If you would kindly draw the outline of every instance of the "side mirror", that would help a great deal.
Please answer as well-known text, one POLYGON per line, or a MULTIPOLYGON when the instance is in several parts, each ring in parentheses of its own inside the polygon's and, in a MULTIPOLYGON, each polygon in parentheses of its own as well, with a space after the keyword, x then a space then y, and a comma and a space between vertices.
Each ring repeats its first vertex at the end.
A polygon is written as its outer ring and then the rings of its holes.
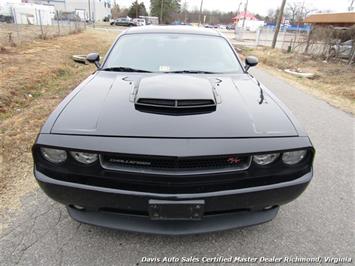
POLYGON ((247 56, 245 60, 245 67, 246 71, 248 71, 250 67, 256 66, 258 63, 258 58, 253 56, 247 56))
POLYGON ((98 69, 100 66, 99 60, 100 62, 100 57, 98 53, 91 53, 87 55, 86 60, 91 63, 94 63, 98 69))

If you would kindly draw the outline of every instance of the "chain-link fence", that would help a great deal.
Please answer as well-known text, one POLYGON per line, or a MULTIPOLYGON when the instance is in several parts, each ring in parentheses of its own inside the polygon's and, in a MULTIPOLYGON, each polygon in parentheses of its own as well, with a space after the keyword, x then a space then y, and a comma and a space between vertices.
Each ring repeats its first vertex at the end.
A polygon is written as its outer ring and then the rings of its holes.
POLYGON ((0 23, 0 47, 17 46, 24 43, 38 39, 47 39, 52 38, 57 36, 66 35, 79 32, 86 28, 86 23, 82 21, 62 20, 52 20, 51 25, 42 25, 40 22, 39 25, 8 23, 0 23))
MULTIPOLYGON (((353 62, 354 52, 355 28, 320 27, 318 28, 314 28, 310 31, 304 31, 298 30, 290 32, 288 31, 280 31, 276 43, 276 47, 285 51, 301 53, 306 53, 314 56, 323 57, 327 59, 330 57, 335 57, 341 59, 347 59, 353 62)), ((236 44, 252 47, 262 46, 271 47, 274 34, 274 30, 267 27, 265 27, 253 32, 240 29, 237 29, 234 37, 236 44)))
MULTIPOLYGON (((262 46, 271 47, 273 39, 274 34, 274 30, 266 27, 264 28, 260 28, 256 31, 252 32, 251 31, 239 30, 236 31, 236 40, 241 44, 252 47, 258 46, 262 46)), ((285 31, 280 31, 277 39, 276 48, 284 50, 300 52, 304 52, 306 48, 308 36, 308 32, 295 31, 291 32, 285 31)))

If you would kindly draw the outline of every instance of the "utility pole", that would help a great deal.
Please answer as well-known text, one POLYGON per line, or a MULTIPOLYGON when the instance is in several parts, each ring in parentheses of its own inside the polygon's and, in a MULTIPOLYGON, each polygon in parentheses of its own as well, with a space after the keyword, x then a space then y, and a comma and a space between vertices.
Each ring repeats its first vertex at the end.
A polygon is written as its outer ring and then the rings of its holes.
POLYGON ((236 18, 234 23, 235 39, 239 38, 240 37, 241 39, 241 35, 239 30, 238 27, 240 16, 239 18, 240 12, 240 11, 243 0, 240 0, 236 14, 236 18))
POLYGON ((138 0, 136 0, 136 18, 138 18, 139 14, 139 7, 138 0))
POLYGON ((91 11, 90 0, 88 0, 88 17, 89 23, 91 20, 91 11))
POLYGON ((244 29, 245 23, 247 12, 248 4, 248 0, 246 0, 244 11, 244 16, 242 25, 242 29, 244 29))
POLYGON ((97 0, 93 0, 93 28, 95 28, 96 16, 96 8, 95 1, 97 0))
POLYGON ((161 4, 160 17, 160 24, 163 24, 163 14, 164 0, 161 0, 161 4))
POLYGON ((354 10, 353 9, 354 0, 352 0, 349 7, 348 8, 349 13, 350 12, 354 10))
POLYGON ((282 19, 285 6, 286 2, 286 0, 282 0, 282 2, 278 16, 277 21, 276 27, 275 28, 275 32, 273 38, 272 45, 272 49, 274 49, 276 45, 277 39, 281 24, 282 19))
POLYGON ((187 19, 187 5, 186 0, 185 0, 183 5, 184 11, 184 22, 186 25, 187 19))
POLYGON ((203 4, 203 0, 201 0, 200 8, 199 17, 199 25, 203 24, 202 23, 202 16, 203 4))

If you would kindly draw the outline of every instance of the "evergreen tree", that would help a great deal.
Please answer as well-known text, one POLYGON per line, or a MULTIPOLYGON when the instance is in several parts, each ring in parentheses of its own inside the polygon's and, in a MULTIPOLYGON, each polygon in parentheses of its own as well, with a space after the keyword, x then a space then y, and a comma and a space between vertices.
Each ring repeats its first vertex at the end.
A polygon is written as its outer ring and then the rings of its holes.
POLYGON ((151 16, 156 16, 160 18, 161 14, 161 6, 163 6, 162 19, 163 20, 159 23, 164 24, 172 22, 180 12, 181 8, 181 1, 179 0, 151 0, 150 3, 151 16))
POLYGON ((141 16, 147 16, 148 14, 145 6, 143 2, 139 3, 137 2, 139 1, 134 1, 136 2, 133 2, 129 9, 128 14, 129 17, 134 18, 141 16))

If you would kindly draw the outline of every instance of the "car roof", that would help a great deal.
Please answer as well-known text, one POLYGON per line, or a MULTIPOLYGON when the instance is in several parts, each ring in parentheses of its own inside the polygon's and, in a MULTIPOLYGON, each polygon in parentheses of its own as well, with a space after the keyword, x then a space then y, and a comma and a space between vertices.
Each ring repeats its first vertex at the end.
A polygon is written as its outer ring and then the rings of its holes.
POLYGON ((221 36, 221 34, 215 30, 201 27, 187 26, 174 26, 176 25, 170 26, 149 25, 149 26, 136 27, 127 29, 123 34, 131 34, 152 33, 167 33, 188 34, 196 34, 214 36, 221 36))

